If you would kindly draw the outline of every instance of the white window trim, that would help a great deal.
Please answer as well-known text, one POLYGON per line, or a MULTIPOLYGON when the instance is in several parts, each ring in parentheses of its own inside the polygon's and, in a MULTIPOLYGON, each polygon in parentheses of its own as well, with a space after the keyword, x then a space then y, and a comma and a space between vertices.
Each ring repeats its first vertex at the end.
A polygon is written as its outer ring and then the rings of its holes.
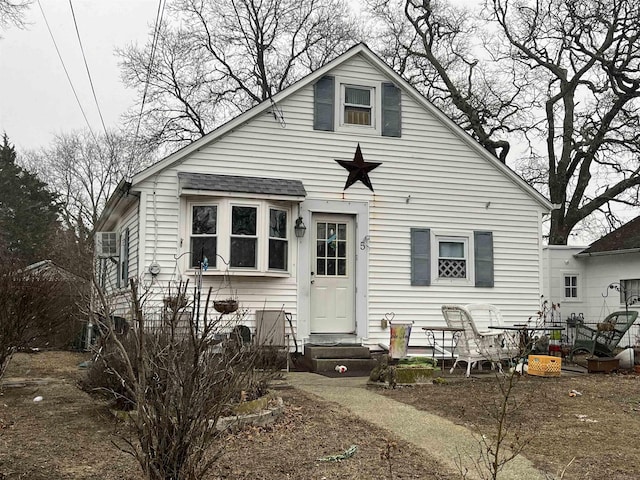
POLYGON ((576 303, 582 301, 582 284, 581 277, 579 272, 569 271, 562 271, 561 274, 561 279, 562 297, 564 303, 576 303), (576 297, 566 297, 566 290, 565 279, 570 276, 575 277, 577 282, 576 289, 576 297))
POLYGON ((334 105, 336 105, 335 119, 336 131, 354 133, 368 133, 381 135, 381 128, 380 128, 382 116, 381 94, 382 82, 375 82, 356 79, 352 78, 336 77, 335 100, 334 105), (371 90, 371 105, 372 111, 371 113, 372 125, 358 125, 345 123, 344 113, 345 101, 345 87, 367 88, 371 90))
POLYGON ((435 232, 431 231, 431 272, 432 284, 445 284, 474 285, 474 253, 473 232, 468 233, 456 232, 435 232), (446 241, 463 242, 465 250, 465 259, 467 263, 466 267, 466 278, 443 278, 439 276, 439 242, 446 241))
POLYGON ((217 242, 217 256, 214 268, 211 261, 208 270, 201 273, 205 275, 218 275, 226 273, 227 269, 233 274, 255 276, 290 276, 292 272, 293 229, 292 209, 290 202, 284 203, 265 200, 230 198, 213 198, 193 197, 185 199, 184 206, 186 210, 185 220, 182 231, 181 247, 184 260, 183 265, 184 271, 193 275, 198 269, 191 266, 191 254, 183 254, 190 251, 190 243, 192 223, 192 206, 217 205, 217 228, 216 232, 217 242), (257 247, 257 268, 230 267, 231 228, 232 213, 232 206, 257 207, 256 229, 257 247), (287 211, 287 235, 286 239, 288 243, 287 260, 288 270, 268 269, 269 243, 269 212, 271 208, 287 211), (225 262, 229 263, 228 267, 225 262))

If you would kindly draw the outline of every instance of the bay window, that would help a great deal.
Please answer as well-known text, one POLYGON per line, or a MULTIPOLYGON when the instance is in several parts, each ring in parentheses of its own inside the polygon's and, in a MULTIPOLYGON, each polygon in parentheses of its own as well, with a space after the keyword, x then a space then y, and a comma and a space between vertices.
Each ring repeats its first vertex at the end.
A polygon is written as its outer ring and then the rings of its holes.
POLYGON ((208 272, 214 272, 227 268, 234 271, 287 273, 289 265, 290 210, 284 202, 282 206, 277 202, 265 200, 239 200, 235 198, 218 198, 210 200, 187 200, 187 210, 190 216, 187 224, 190 250, 190 268, 200 268, 202 261, 208 262, 208 272), (225 262, 217 262, 218 255, 225 262))

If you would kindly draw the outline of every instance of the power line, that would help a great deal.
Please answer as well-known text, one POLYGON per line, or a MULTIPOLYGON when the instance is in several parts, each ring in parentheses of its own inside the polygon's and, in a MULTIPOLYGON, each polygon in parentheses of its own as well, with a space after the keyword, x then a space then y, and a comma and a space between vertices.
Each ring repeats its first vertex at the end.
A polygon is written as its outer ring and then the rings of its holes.
POLYGON ((108 135, 107 131, 101 110, 99 106, 92 79, 85 54, 78 27, 74 10, 72 3, 72 0, 69 0, 69 3, 77 36, 86 70, 91 88, 92 93, 96 106, 106 138, 108 139, 108 135))
POLYGON ((49 33, 59 58, 62 64, 65 73, 77 103, 79 107, 86 124, 92 137, 97 146, 98 142, 97 139, 93 131, 82 106, 74 86, 57 44, 50 27, 44 11, 41 5, 40 0, 37 0, 38 4, 49 33))
MULTIPOLYGON (((154 58, 159 38, 159 34, 161 27, 163 14, 165 7, 165 0, 159 0, 153 34, 150 56, 142 99, 141 103, 140 112, 138 116, 133 142, 131 155, 133 156, 136 146, 142 117, 146 100, 151 72, 153 66, 154 58)), ((130 160, 128 167, 130 170, 131 166, 131 162, 130 160)))

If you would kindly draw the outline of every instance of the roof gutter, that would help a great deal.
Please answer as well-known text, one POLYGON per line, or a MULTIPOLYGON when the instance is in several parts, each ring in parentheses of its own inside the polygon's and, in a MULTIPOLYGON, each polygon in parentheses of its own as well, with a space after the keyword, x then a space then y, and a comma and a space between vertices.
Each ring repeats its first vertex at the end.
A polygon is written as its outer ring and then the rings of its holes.
POLYGON ((584 257, 601 256, 614 255, 623 254, 636 253, 640 252, 640 248, 631 248, 633 249, 616 250, 612 251, 594 252, 583 252, 573 255, 576 257, 584 257))

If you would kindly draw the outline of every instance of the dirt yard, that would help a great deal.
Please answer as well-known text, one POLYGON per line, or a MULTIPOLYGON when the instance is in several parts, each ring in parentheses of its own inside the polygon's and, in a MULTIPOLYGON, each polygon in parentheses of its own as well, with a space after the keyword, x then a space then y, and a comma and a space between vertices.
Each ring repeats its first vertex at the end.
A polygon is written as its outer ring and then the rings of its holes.
MULTIPOLYGON (((83 373, 77 365, 88 356, 65 351, 15 356, 5 378, 22 378, 30 380, 5 387, 0 395, 0 480, 27 479, 33 480, 48 479, 139 479, 140 474, 134 459, 116 449, 122 430, 106 407, 77 388, 76 383, 83 373), (46 379, 40 384, 34 384, 33 379, 46 379)), ((340 407, 291 389, 279 390, 286 404, 284 416, 271 427, 250 428, 227 438, 225 454, 208 477, 212 479, 432 479, 452 479, 461 477, 446 470, 419 448, 397 440, 391 434, 359 420, 340 407), (341 462, 321 462, 318 458, 343 452, 352 445, 359 447, 355 455, 341 462)), ((564 468, 564 479, 619 479, 640 478, 637 472, 636 436, 640 429, 640 377, 633 374, 568 376, 553 378, 522 377, 516 386, 515 397, 522 407, 510 415, 515 430, 529 441, 524 454, 552 477, 559 478, 564 468), (583 394, 573 397, 568 396, 573 389, 583 394)), ((485 407, 501 397, 496 392, 497 380, 488 377, 392 390, 378 389, 379 393, 446 417, 488 435, 494 431, 485 407)))

